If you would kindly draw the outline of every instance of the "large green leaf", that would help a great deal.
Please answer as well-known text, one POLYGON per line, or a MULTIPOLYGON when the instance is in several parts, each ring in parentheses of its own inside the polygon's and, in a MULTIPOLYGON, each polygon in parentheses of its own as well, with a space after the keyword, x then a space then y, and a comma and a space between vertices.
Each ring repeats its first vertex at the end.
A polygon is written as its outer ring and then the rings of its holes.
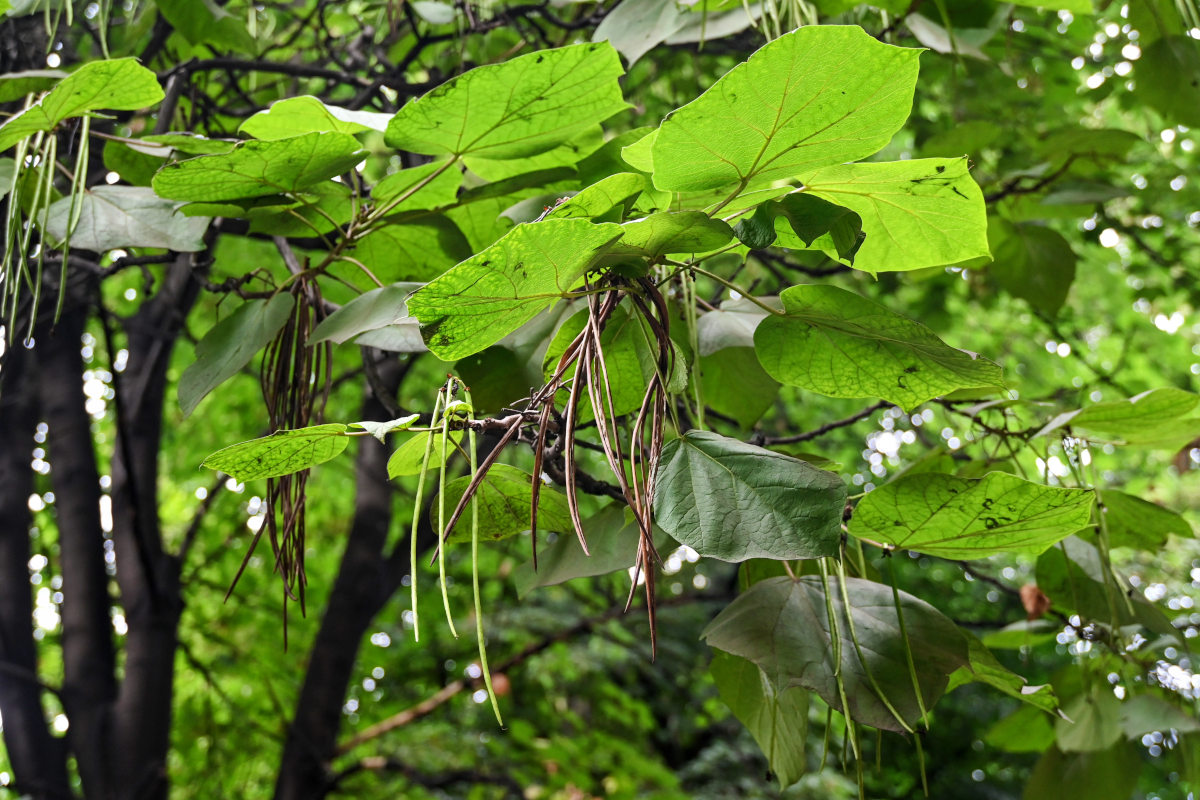
POLYGON ((976 481, 939 473, 926 473, 902 477, 867 494, 856 507, 848 529, 853 536, 904 549, 952 559, 984 558, 999 553, 1036 554, 1089 525, 1096 495, 1090 490, 1054 488, 1023 480, 1007 473, 993 472, 976 481))
POLYGON ((1042 436, 1066 428, 1074 435, 1092 440, 1156 448, 1179 449, 1200 434, 1200 416, 1195 415, 1200 402, 1200 395, 1172 387, 1165 387, 1147 391, 1126 400, 1104 402, 1058 415, 1036 434, 1042 436))
POLYGON ((798 386, 832 397, 878 397, 910 409, 930 399, 961 388, 997 387, 1002 385, 1001 368, 987 359, 950 347, 925 326, 851 292, 829 285, 806 285, 789 288, 780 294, 787 316, 771 316, 760 322, 753 339, 760 362, 771 376, 783 383, 798 386))
POLYGON ((267 109, 248 118, 239 128, 239 132, 258 139, 283 139, 314 132, 334 132, 348 134, 356 134, 372 130, 384 131, 391 116, 383 113, 348 109, 326 104, 314 96, 304 95, 284 99, 274 103, 267 109))
POLYGON ((209 155, 167 164, 156 175, 152 184, 156 194, 169 199, 207 202, 257 197, 297 191, 350 170, 367 156, 353 136, 339 133, 311 133, 286 139, 262 141, 253 140, 242 143, 226 154, 209 155))
POLYGON ((579 218, 618 222, 623 221, 628 210, 647 185, 646 177, 639 173, 621 172, 604 178, 596 183, 585 188, 571 198, 563 200, 546 213, 546 218, 551 219, 579 218))
POLYGON ((1013 296, 1027 300, 1033 308, 1051 316, 1056 315, 1065 301, 1075 277, 1077 258, 1069 243, 1057 232, 1044 226, 1031 223, 1012 223, 997 216, 988 221, 988 237, 993 259, 986 272, 988 281, 1013 296))
POLYGON ((489 159, 520 158, 549 150, 628 107, 624 100, 617 80, 623 73, 617 53, 607 42, 575 45, 523 55, 499 64, 477 67, 402 107, 388 125, 385 142, 391 147, 429 155, 475 156, 489 159))
POLYGON ((289 293, 280 293, 268 300, 254 299, 246 301, 231 314, 209 330, 196 346, 196 360, 183 372, 178 385, 178 399, 184 415, 189 415, 206 395, 245 366, 258 350, 270 342, 289 317, 293 309, 294 299, 289 293))
MULTIPOLYGON (((529 530, 532 495, 532 475, 507 464, 496 464, 491 467, 474 495, 474 502, 478 505, 479 539, 494 541, 504 539, 529 530)), ((570 533, 573 529, 565 495, 555 489, 543 486, 539 494, 538 530, 570 533)), ((470 475, 455 479, 446 485, 445 500, 447 514, 456 507, 471 480, 470 475)), ((471 513, 468 506, 451 535, 449 541, 471 540, 471 513)), ((437 528, 437 506, 439 501, 435 500, 430 512, 432 525, 437 528)))
POLYGON ((27 94, 45 91, 51 89, 63 79, 68 77, 69 73, 55 69, 27 70, 8 73, 0 76, 0 103, 8 103, 22 98, 27 94))
POLYGON ((1153 41, 1143 51, 1135 67, 1136 94, 1144 103, 1158 111, 1170 122, 1190 126, 1200 126, 1200 82, 1196 77, 1200 72, 1200 43, 1188 36, 1166 36, 1153 41))
MULTIPOLYGON (((865 239, 854 255, 853 266, 869 272, 903 271, 950 264, 989 255, 985 206, 981 191, 970 174, 966 157, 954 159, 918 159, 895 162, 839 165, 801 174, 807 192, 858 213, 865 239)), ((791 233, 780 219, 776 221, 781 246, 788 246, 791 233)), ((839 255, 835 248, 825 251, 835 258, 839 255)))
POLYGON ((810 696, 807 691, 797 688, 788 688, 778 692, 759 666, 745 659, 718 650, 709 668, 721 698, 752 735, 767 758, 768 764, 783 789, 795 783, 807 772, 806 749, 810 696))
POLYGON ((656 260, 669 253, 701 253, 717 249, 730 242, 734 236, 733 229, 726 223, 697 211, 662 211, 624 224, 622 238, 614 248, 615 252, 637 255, 656 260))
POLYGON ((659 188, 677 191, 724 189, 737 191, 778 179, 791 180, 811 168, 861 159, 881 149, 909 116, 918 68, 918 50, 898 48, 881 43, 856 26, 806 26, 766 44, 746 61, 733 69, 696 100, 668 115, 652 142, 654 184, 659 188))
POLYGON ((462 169, 455 167, 445 168, 443 161, 404 169, 387 176, 372 188, 371 197, 380 205, 391 202, 403 196, 408 195, 390 208, 390 213, 394 214, 406 211, 430 209, 451 205, 457 200, 458 191, 463 181, 462 169))
POLYGON ((1103 684, 1075 698, 1064 707, 1065 718, 1056 720, 1057 747, 1064 752, 1089 752, 1107 749, 1122 739, 1120 716, 1122 703, 1113 693, 1111 685, 1103 684))
MULTIPOLYGON (((846 607, 837 579, 829 579, 829 598, 819 576, 771 578, 758 582, 725 608, 702 633, 709 645, 748 660, 759 666, 777 692, 796 687, 811 689, 836 710, 843 710, 838 680, 843 682, 848 708, 844 712, 859 723, 900 732, 904 727, 876 692, 876 687, 909 727, 921 717, 891 587, 851 577, 845 586, 852 606, 846 607), (839 643, 835 648, 828 607, 833 606, 839 643), (840 650, 840 663, 833 658, 840 650)), ((969 663, 968 643, 953 623, 926 602, 900 591, 899 601, 925 709, 931 708, 943 694, 950 674, 969 663)))
POLYGON ((837 549, 847 490, 840 477, 799 460, 710 432, 693 430, 664 446, 655 477, 654 511, 657 524, 680 543, 688 545, 703 556, 734 562, 761 557, 777 559, 813 558, 833 555, 837 549))
POLYGON ((206 457, 200 466, 223 472, 242 482, 291 474, 327 461, 341 453, 348 445, 347 426, 343 424, 326 424, 299 429, 278 431, 268 436, 229 446, 206 457))
POLYGON ((1108 546, 1113 547, 1132 547, 1149 552, 1154 552, 1164 545, 1171 534, 1184 538, 1192 538, 1194 534, 1190 524, 1182 515, 1156 504, 1116 490, 1106 489, 1099 492, 1100 508, 1108 532, 1108 546))
POLYGON ((99 109, 124 110, 136 110, 158 103, 164 96, 155 73, 141 66, 134 57, 86 63, 52 89, 34 105, 10 118, 0 129, 0 152, 7 149, 29 135, 42 131, 50 131, 62 121, 68 118, 81 116, 99 109))
POLYGON ((419 319, 428 347, 442 360, 456 360, 486 348, 525 323, 573 289, 596 255, 620 236, 620 227, 612 224, 594 224, 586 220, 570 219, 519 225, 493 245, 440 276, 413 295, 408 302, 409 313, 419 319))
MULTIPOLYGON (((203 235, 210 222, 210 218, 185 216, 177 212, 179 204, 159 197, 149 188, 101 185, 87 189, 75 199, 78 221, 70 236, 70 243, 73 248, 103 252, 117 248, 132 247, 162 248, 182 252, 196 252, 204 249, 203 235)), ((50 205, 45 231, 60 241, 65 239, 72 210, 72 197, 65 197, 50 205)))

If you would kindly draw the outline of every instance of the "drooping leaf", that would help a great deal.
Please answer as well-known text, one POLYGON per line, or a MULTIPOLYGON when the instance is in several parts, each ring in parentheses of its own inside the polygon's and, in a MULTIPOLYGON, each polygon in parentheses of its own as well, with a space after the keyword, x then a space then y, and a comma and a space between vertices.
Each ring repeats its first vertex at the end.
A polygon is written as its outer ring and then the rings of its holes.
POLYGON ((787 316, 768 316, 757 328, 754 339, 759 360, 770 376, 783 383, 798 386, 832 397, 879 397, 910 409, 932 398, 962 388, 995 387, 1003 385, 999 367, 991 361, 948 346, 924 325, 899 315, 858 295, 830 285, 808 285, 791 287, 780 294, 787 316))
POLYGON ((864 241, 861 217, 853 211, 806 192, 797 192, 786 195, 777 201, 768 201, 760 205, 754 215, 740 222, 737 229, 739 239, 751 249, 762 249, 774 243, 777 237, 776 219, 787 223, 805 246, 824 250, 853 264, 855 255, 864 241))
POLYGON ((492 159, 519 158, 547 151, 627 107, 617 81, 623 73, 616 51, 607 43, 575 45, 523 55, 499 64, 477 67, 404 106, 388 124, 385 142, 391 147, 429 155, 474 156, 492 159))
POLYGON ((479 351, 513 331, 572 290, 585 273, 593 258, 620 235, 620 226, 572 219, 552 220, 517 226, 499 241, 435 279, 408 300, 409 313, 420 320, 427 345, 442 360, 455 360, 479 351))
MULTIPOLYGON (((434 439, 427 466, 431 470, 437 470, 443 463, 440 431, 422 431, 408 438, 394 450, 388 461, 387 467, 389 479, 420 474, 425 463, 424 457, 428 441, 434 439)), ((451 431, 446 450, 447 459, 452 457, 457 451, 463 437, 462 431, 451 431)))
POLYGON ((768 764, 783 789, 792 785, 807 772, 806 749, 810 696, 807 691, 797 688, 788 688, 778 692, 757 665, 743 658, 719 651, 714 654, 710 670, 721 698, 752 735, 767 758, 768 764))
POLYGON ((274 103, 268 108, 248 118, 239 128, 239 132, 258 139, 269 140, 283 139, 314 132, 333 132, 353 135, 367 131, 384 131, 391 116, 383 113, 348 109, 324 103, 316 97, 304 95, 284 99, 274 103))
POLYGON ((1106 622, 1112 626, 1139 625, 1160 635, 1178 638, 1179 633, 1162 612, 1137 592, 1128 599, 1107 568, 1096 547, 1078 537, 1071 537, 1041 555, 1037 560, 1036 577, 1038 588, 1050 598, 1056 607, 1072 609, 1085 619, 1106 622))
POLYGON ((631 66, 652 49, 662 43, 685 24, 686 18, 676 0, 624 0, 604 18, 594 32, 593 41, 610 41, 617 51, 625 57, 627 64, 631 66))
POLYGON ((1111 686, 1099 685, 1075 698, 1064 707, 1065 718, 1056 720, 1056 746, 1066 753, 1079 752, 1093 752, 1107 749, 1118 742, 1123 735, 1120 722, 1121 702, 1114 695, 1111 686))
POLYGON ((881 149, 909 116, 917 73, 918 50, 899 48, 880 43, 856 26, 804 26, 769 43, 724 76, 696 100, 672 113, 664 120, 652 144, 654 183, 658 188, 679 191, 722 189, 738 191, 779 179, 790 180, 816 167, 860 159, 881 149))
POLYGON ((1054 712, 1059 706, 1052 687, 1048 684, 1032 686, 1022 677, 1003 666, 978 637, 963 631, 969 646, 969 664, 956 670, 950 677, 948 692, 966 683, 977 682, 986 684, 1043 712, 1054 712))
POLYGON ((415 329, 417 324, 407 313, 405 300, 410 293, 421 285, 414 283, 400 283, 368 291, 351 301, 322 321, 310 334, 309 343, 314 344, 328 340, 341 344, 364 332, 392 325, 409 324, 415 329))
POLYGON ((951 559, 985 558, 998 553, 1036 554, 1089 525, 1096 495, 1090 490, 1057 488, 1027 481, 1007 473, 993 472, 976 481, 939 473, 928 473, 902 477, 867 494, 856 507, 849 526, 851 535, 900 548, 951 559))
POLYGON ((274 140, 252 140, 240 144, 227 154, 208 155, 167 164, 156 174, 152 185, 157 194, 168 199, 208 202, 258 197, 301 190, 351 169, 367 156, 352 136, 339 133, 311 133, 286 139, 274 140))
POLYGON ((188 416, 206 395, 245 366, 255 354, 272 340, 291 314, 294 300, 289 293, 278 293, 269 300, 253 299, 245 301, 237 310, 210 329, 196 346, 196 360, 183 372, 178 385, 178 399, 184 415, 188 416))
POLYGON ((1200 417, 1194 415, 1200 402, 1200 395, 1172 387, 1165 387, 1147 391, 1125 400, 1098 403, 1058 415, 1036 434, 1042 436, 1068 427, 1073 434, 1094 441, 1105 441, 1143 447, 1178 449, 1200 435, 1200 417))
POLYGON ((555 205, 546 215, 546 219, 563 219, 578 218, 617 222, 623 221, 625 214, 646 186, 646 178, 638 173, 621 172, 604 178, 598 182, 581 190, 578 194, 555 205))
POLYGON ((1165 544, 1170 535, 1191 539, 1194 535, 1191 526, 1183 516, 1159 505, 1116 490, 1106 489, 1099 491, 1100 510, 1107 528, 1109 547, 1132 547, 1147 552, 1155 552, 1165 544))
POLYGON ((1050 316, 1056 315, 1065 301, 1075 277, 1077 258, 1069 243, 1057 232, 1044 226, 1030 223, 1012 223, 997 216, 988 221, 988 238, 993 260, 986 270, 987 280, 1013 296, 1027 300, 1034 308, 1050 316))
MULTIPOLYGON (((532 475, 507 464, 495 464, 489 470, 474 496, 474 502, 478 503, 479 535, 480 540, 498 541, 529 530, 532 495, 532 475)), ((553 488, 543 486, 540 492, 538 519, 539 530, 571 533, 573 529, 565 495, 553 488)), ((445 498, 447 513, 456 507, 472 478, 468 475, 453 480, 446 485, 445 498)), ((449 542, 471 540, 471 513, 468 506, 449 538, 449 542)), ((436 531, 437 523, 437 504, 440 500, 435 500, 430 519, 436 531)))
POLYGON ((840 477, 799 460, 707 431, 691 431, 664 446, 655 479, 655 520, 669 535, 703 555, 734 563, 753 558, 791 559, 827 556, 836 553, 847 490, 840 477))
MULTIPOLYGON (((71 247, 103 252, 117 248, 132 247, 163 248, 180 252, 196 252, 204 249, 203 235, 210 221, 207 217, 190 217, 177 213, 179 203, 160 198, 151 189, 140 187, 97 185, 85 190, 76 200, 77 224, 70 236, 71 247)), ((59 242, 65 239, 72 210, 72 198, 65 197, 50 205, 45 230, 59 242)))
MULTIPOLYGON (((869 272, 903 271, 952 264, 988 255, 987 226, 983 194, 971 176, 967 159, 918 159, 895 162, 839 165, 801 173, 807 192, 859 214, 865 239, 854 255, 854 267, 869 272)), ((790 232, 783 228, 783 220, 776 220, 781 246, 787 246, 790 232)), ((834 258, 838 251, 825 251, 834 258)))
MULTIPOLYGON (((852 606, 846 607, 837 579, 829 579, 830 598, 826 597, 820 576, 803 576, 795 580, 788 577, 766 579, 753 585, 720 613, 701 634, 711 646, 748 660, 759 666, 777 692, 796 686, 813 690, 834 709, 843 710, 837 682, 840 673, 849 707, 844 713, 860 723, 892 731, 905 729, 872 688, 872 681, 904 721, 911 726, 921 716, 890 587, 861 579, 848 578, 846 587, 852 606), (836 663, 827 602, 833 606, 840 642, 840 663, 836 663), (858 645, 851 638, 851 618, 858 645)), ((950 674, 968 663, 968 643, 952 622, 925 602, 901 591, 900 604, 925 708, 932 708, 944 691, 950 674)))
POLYGON ((345 424, 325 424, 306 428, 278 431, 268 436, 233 445, 209 455, 200 466, 226 473, 240 482, 292 474, 330 460, 345 450, 349 442, 345 424))
POLYGON ((117 110, 137 110, 158 103, 164 95, 155 73, 139 64, 133 57, 86 63, 52 89, 35 104, 10 118, 0 128, 0 153, 30 135, 42 131, 49 131, 66 119, 102 109, 117 110))

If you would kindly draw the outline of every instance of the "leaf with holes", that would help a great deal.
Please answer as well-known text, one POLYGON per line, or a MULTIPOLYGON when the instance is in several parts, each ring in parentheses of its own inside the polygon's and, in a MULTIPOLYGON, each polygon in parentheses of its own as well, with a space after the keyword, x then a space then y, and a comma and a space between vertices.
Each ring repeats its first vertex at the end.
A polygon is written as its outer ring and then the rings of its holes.
POLYGON ((232 200, 295 192, 343 173, 361 162, 367 155, 352 136, 340 133, 310 133, 286 139, 245 141, 228 153, 204 156, 167 164, 155 175, 152 185, 157 195, 170 199, 201 202, 232 200))
POLYGON ((438 357, 450 362, 487 348, 520 327, 558 299, 567 296, 587 271, 594 257, 620 236, 620 227, 613 224, 594 224, 586 220, 566 219, 519 225, 491 246, 441 275, 408 298, 408 312, 420 321, 427 345, 438 357))
POLYGON ((856 506, 848 531, 857 537, 899 548, 950 559, 985 558, 1002 552, 1035 555, 1090 524, 1095 495, 1091 490, 1055 488, 1024 480, 1010 474, 994 472, 977 481, 939 473, 926 473, 902 477, 867 494, 856 506))

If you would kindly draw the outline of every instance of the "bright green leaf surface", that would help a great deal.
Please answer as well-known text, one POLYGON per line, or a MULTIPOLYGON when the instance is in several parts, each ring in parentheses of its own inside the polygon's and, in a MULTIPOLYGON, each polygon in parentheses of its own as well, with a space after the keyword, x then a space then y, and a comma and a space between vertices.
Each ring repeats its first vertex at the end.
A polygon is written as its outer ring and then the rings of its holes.
POLYGON ((271 141, 253 140, 240 144, 227 154, 204 156, 168 164, 154 177, 153 188, 160 196, 171 199, 194 201, 217 201, 256 197, 296 191, 331 178, 352 168, 366 156, 352 136, 336 133, 311 133, 291 138, 271 141))
POLYGON ((441 215, 429 215, 409 222, 399 222, 385 225, 363 237, 351 251, 352 257, 363 264, 382 282, 433 280, 451 267, 471 256, 474 251, 470 243, 455 223, 441 215))
POLYGON ((757 665, 743 658, 719 651, 714 654, 710 670, 721 698, 752 735, 767 758, 770 769, 777 777, 782 788, 792 785, 807 772, 806 749, 810 695, 806 690, 791 687, 778 692, 757 665))
POLYGON ((751 558, 795 559, 828 556, 836 552, 847 489, 838 476, 790 457, 709 432, 692 431, 665 445, 655 478, 655 520, 669 535, 705 556, 736 563, 751 558))
POLYGON ((666 117, 652 145, 654 182, 658 188, 679 191, 726 189, 736 191, 777 179, 791 180, 816 167, 861 159, 881 149, 909 116, 917 74, 919 51, 881 44, 858 27, 806 26, 772 41, 724 76, 699 98, 666 117))
MULTIPOLYGON (((506 464, 494 464, 475 493, 479 522, 478 533, 481 540, 498 541, 529 530, 532 495, 532 475, 506 464)), ((573 530, 565 495, 553 488, 543 486, 540 492, 538 514, 538 530, 570 534, 573 530)), ((457 506, 471 479, 469 475, 455 479, 447 484, 445 494, 447 514, 457 506)), ((471 541, 471 513, 469 505, 450 536, 448 541, 471 541)), ((440 500, 435 500, 431 512, 431 524, 437 529, 437 505, 440 500)))
POLYGON ((702 253, 722 247, 733 239, 733 231, 727 223, 697 211, 683 211, 677 212, 663 211, 623 224, 621 241, 613 248, 616 252, 634 254, 656 259, 670 253, 702 253))
POLYGON ((69 73, 55 69, 29 70, 13 72, 0 76, 0 102, 6 103, 21 99, 27 94, 49 90, 63 79, 68 77, 69 73))
POLYGON ((347 134, 355 134, 370 130, 384 131, 391 115, 375 112, 357 111, 326 104, 315 97, 306 95, 277 101, 266 110, 249 117, 239 128, 239 132, 258 139, 270 140, 283 139, 314 132, 333 132, 347 134))
POLYGON ((1023 480, 1007 473, 993 472, 976 481, 938 473, 928 473, 903 477, 869 493, 856 507, 848 529, 853 536, 900 548, 951 559, 983 558, 1000 553, 1021 553, 1035 556, 1054 544, 1089 525, 1095 496, 1090 490, 1055 488, 1023 480))
POLYGON ((775 380, 833 397, 880 397, 908 409, 956 389, 1001 386, 1000 368, 991 361, 948 346, 924 325, 899 315, 859 295, 829 285, 807 285, 788 288, 780 295, 788 316, 769 316, 758 327, 753 341, 763 367, 775 380))
POLYGON ((213 0, 155 0, 154 4, 165 19, 189 42, 196 45, 203 44, 216 45, 224 49, 233 47, 244 52, 252 52, 255 43, 242 20, 225 10, 213 0))
POLYGON ((551 149, 627 107, 617 81, 623 73, 616 51, 607 43, 576 45, 519 56, 500 64, 484 66, 472 70, 404 106, 388 124, 386 142, 390 147, 431 155, 472 155, 491 159, 518 158, 551 149))
MULTIPOLYGON (((430 432, 422 431, 408 438, 390 455, 387 467, 389 479, 420 474, 425 464, 425 454, 428 442, 433 438, 433 446, 430 452, 427 467, 431 470, 437 470, 442 464, 441 431, 430 432)), ((456 453, 463 436, 462 431, 452 431, 446 450, 446 457, 451 457, 456 453)))
MULTIPOLYGON (((796 686, 811 689, 836 710, 843 710, 836 679, 839 671, 849 706, 847 715, 861 723, 888 730, 904 729, 873 689, 871 678, 905 723, 912 724, 921 716, 890 587, 860 579, 847 579, 847 591, 853 605, 847 609, 836 578, 829 581, 830 598, 826 597, 820 576, 803 576, 796 580, 787 577, 766 579, 752 586, 719 614, 702 634, 710 646, 749 660, 760 667, 777 692, 796 686), (840 664, 835 662, 827 601, 833 605, 840 641, 840 664), (858 645, 851 639, 851 617, 858 645)), ((923 601, 901 591, 900 603, 925 707, 930 709, 944 692, 950 673, 968 663, 968 642, 950 620, 923 601)))
POLYGON ((390 213, 437 208, 454 204, 463 179, 462 169, 455 167, 443 168, 445 162, 434 162, 428 164, 401 170, 386 177, 373 187, 371 195, 377 204, 381 205, 389 203, 403 196, 408 195, 389 209, 390 213))
POLYGON ((855 255, 854 267, 870 272, 903 271, 955 263, 988 255, 987 224, 982 192, 969 173, 967 158, 952 159, 916 159, 906 161, 835 166, 803 173, 801 177, 809 193, 856 212, 862 219, 862 230, 866 237, 855 255))
POLYGON ((51 130, 63 120, 100 109, 123 110, 136 110, 155 104, 163 98, 163 92, 154 73, 142 66, 133 58, 119 59, 86 63, 51 90, 34 105, 11 118, 0 129, 0 151, 6 150, 20 140, 34 133, 51 130))
POLYGON ((242 482, 291 474, 330 460, 339 454, 347 447, 350 438, 345 435, 348 426, 342 424, 326 424, 294 430, 282 430, 268 436, 227 447, 207 457, 200 466, 223 472, 242 482))
POLYGON ((211 328, 196 346, 196 359, 184 372, 179 380, 178 395, 180 406, 185 416, 189 415, 206 395, 245 366, 257 351, 269 343, 291 314, 294 300, 289 293, 279 293, 268 301, 259 299, 247 300, 230 315, 211 328))
POLYGON ((574 218, 597 219, 601 221, 621 221, 629 208, 647 185, 646 178, 642 174, 625 172, 609 176, 594 184, 583 189, 579 193, 559 204, 546 214, 546 219, 565 219, 574 218), (608 219, 610 212, 617 212, 615 219, 608 219))
POLYGON ((1108 441, 1138 446, 1178 449, 1200 434, 1200 417, 1194 416, 1200 401, 1200 396, 1171 386, 1146 391, 1127 400, 1098 403, 1080 409, 1059 414, 1036 434, 1042 436, 1068 427, 1073 434, 1097 441, 1108 441))
MULTIPOLYGON (((209 224, 209 218, 185 216, 177 212, 179 204, 159 197, 148 188, 138 187, 98 185, 87 189, 77 200, 78 223, 71 234, 70 243, 73 248, 103 252, 117 248, 134 247, 163 248, 180 252, 196 252, 204 249, 203 235, 209 224)), ((71 213, 72 198, 66 197, 51 204, 45 230, 60 241, 65 238, 71 213)))
POLYGON ((978 637, 964 631, 969 647, 969 664, 956 670, 951 676, 947 691, 951 691, 961 685, 970 682, 984 683, 1043 712, 1056 711, 1058 704, 1053 689, 1047 684, 1032 686, 1022 677, 1004 667, 978 637))
POLYGON ((593 258, 620 235, 620 227, 609 224, 596 225, 585 220, 547 220, 539 223, 518 226, 494 245, 453 268, 414 294, 408 301, 409 313, 419 319, 428 347, 442 360, 455 360, 480 351, 516 329, 572 290, 586 271, 593 258))

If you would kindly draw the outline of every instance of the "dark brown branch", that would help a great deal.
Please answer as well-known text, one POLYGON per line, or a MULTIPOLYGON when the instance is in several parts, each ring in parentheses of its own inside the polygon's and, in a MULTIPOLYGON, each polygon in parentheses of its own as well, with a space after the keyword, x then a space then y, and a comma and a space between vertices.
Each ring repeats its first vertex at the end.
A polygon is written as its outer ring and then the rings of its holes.
POLYGON ((811 431, 794 435, 777 437, 768 437, 758 433, 751 439, 751 443, 761 446, 767 446, 805 442, 822 436, 834 430, 849 426, 866 418, 875 412, 894 405, 885 401, 880 401, 846 418, 827 423, 811 431))

